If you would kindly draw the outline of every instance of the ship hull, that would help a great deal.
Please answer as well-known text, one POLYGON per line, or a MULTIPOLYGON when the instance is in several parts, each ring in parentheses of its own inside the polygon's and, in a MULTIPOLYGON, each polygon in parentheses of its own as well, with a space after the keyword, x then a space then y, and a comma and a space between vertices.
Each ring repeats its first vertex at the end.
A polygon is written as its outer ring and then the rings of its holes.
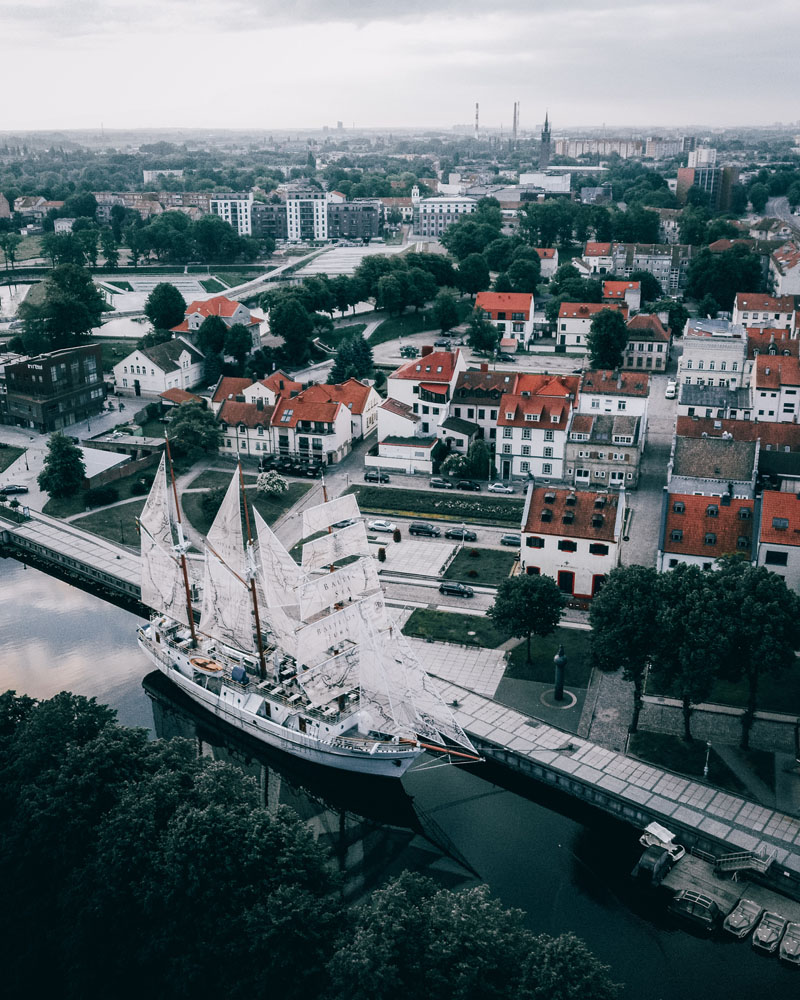
POLYGON ((338 745, 285 727, 234 704, 224 701, 220 696, 196 683, 177 668, 156 654, 149 642, 139 635, 139 645, 155 667, 196 703, 224 722, 264 743, 305 761, 345 771, 376 776, 400 778, 423 752, 420 748, 410 746, 384 750, 386 743, 373 750, 338 745))

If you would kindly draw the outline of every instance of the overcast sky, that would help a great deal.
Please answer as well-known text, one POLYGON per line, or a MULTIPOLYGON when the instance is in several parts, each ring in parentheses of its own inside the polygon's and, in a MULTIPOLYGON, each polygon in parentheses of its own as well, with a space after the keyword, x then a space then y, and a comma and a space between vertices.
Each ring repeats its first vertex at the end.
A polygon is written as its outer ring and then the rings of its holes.
POLYGON ((481 124, 510 127, 514 100, 521 101, 521 129, 536 127, 548 108, 556 129, 580 125, 758 124, 798 120, 797 42, 800 37, 800 0, 451 0, 0 0, 0 130, 105 127, 206 127, 302 128, 326 125, 445 127, 473 121, 475 101, 480 102, 481 124))

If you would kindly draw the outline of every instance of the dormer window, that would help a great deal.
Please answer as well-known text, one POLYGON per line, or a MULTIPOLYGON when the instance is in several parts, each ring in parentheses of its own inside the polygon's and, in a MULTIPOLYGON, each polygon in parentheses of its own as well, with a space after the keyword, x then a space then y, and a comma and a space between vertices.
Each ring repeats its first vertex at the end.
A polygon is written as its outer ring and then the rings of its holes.
POLYGON ((550 492, 546 492, 544 496, 544 502, 550 504, 554 503, 556 498, 554 493, 550 492))
POLYGON ((577 501, 575 494, 571 494, 567 496, 565 502, 566 506, 575 506, 577 501))
POLYGON ((717 517, 719 512, 719 508, 716 504, 712 504, 707 506, 706 512, 706 516, 711 517, 717 517))
POLYGON ((511 411, 507 411, 506 414, 506 419, 511 420, 513 419, 514 415, 515 414, 511 411))
POLYGON ((789 522, 787 518, 777 517, 772 518, 772 527, 776 530, 787 530, 789 526, 789 522))
POLYGON ((715 545, 717 540, 716 534, 712 533, 706 533, 704 537, 704 544, 709 545, 715 545))
POLYGON ((751 512, 749 508, 743 507, 739 509, 738 516, 739 520, 749 520, 751 516, 751 512))
POLYGON ((548 509, 543 509, 541 512, 541 522, 550 522, 552 519, 552 511, 548 509))
POLYGON ((673 503, 673 512, 679 514, 685 513, 685 504, 679 501, 673 503))
POLYGON ((592 527, 597 528, 601 527, 604 521, 604 516, 598 513, 594 513, 592 517, 592 527))
POLYGON ((671 531, 670 537, 671 541, 676 542, 682 541, 683 537, 683 533, 682 529, 675 529, 671 531))
POLYGON ((750 548, 750 539, 746 536, 739 536, 737 540, 737 549, 745 550, 750 548))

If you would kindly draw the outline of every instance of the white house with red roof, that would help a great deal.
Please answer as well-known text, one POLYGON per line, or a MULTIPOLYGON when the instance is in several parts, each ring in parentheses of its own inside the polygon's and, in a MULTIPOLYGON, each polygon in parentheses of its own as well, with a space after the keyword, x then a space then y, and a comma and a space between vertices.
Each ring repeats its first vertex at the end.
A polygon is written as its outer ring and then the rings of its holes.
POLYGON ((670 332, 663 324, 657 315, 640 313, 630 319, 627 324, 629 338, 623 356, 623 366, 627 369, 642 369, 657 372, 665 371, 669 358, 671 338, 670 332))
POLYGON ((223 399, 217 412, 217 418, 222 430, 220 453, 235 456, 250 457, 258 460, 275 452, 274 440, 271 423, 274 406, 268 403, 260 395, 255 402, 247 402, 239 395, 235 397, 223 399))
POLYGON ((712 569, 719 558, 726 555, 744 555, 749 561, 753 554, 754 517, 756 501, 749 498, 732 498, 727 493, 720 497, 712 497, 687 493, 668 493, 665 489, 663 502, 659 543, 656 566, 659 572, 664 572, 682 563, 698 566, 702 569, 712 569))
POLYGON ((505 393, 500 400, 495 453, 496 474, 504 479, 519 478, 527 479, 531 477, 558 480, 563 478, 567 432, 578 394, 578 378, 574 376, 557 376, 535 373, 527 373, 519 375, 513 393, 505 393))
MULTIPOLYGON (((420 432, 421 436, 431 435, 435 437, 439 425, 448 415, 448 410, 459 376, 467 367, 462 351, 435 351, 431 348, 423 347, 421 357, 407 362, 390 374, 387 381, 387 397, 394 399, 412 406, 412 412, 422 417, 420 432)), ((383 437, 379 413, 378 438, 383 437)))
POLYGON ((255 404, 259 399, 266 405, 273 406, 279 398, 297 395, 303 388, 302 383, 295 381, 279 370, 261 380, 253 381, 252 379, 227 376, 220 377, 213 391, 211 403, 213 412, 218 413, 224 401, 236 399, 249 404, 255 404))
POLYGON ((511 293, 485 291, 477 293, 475 307, 484 311, 500 333, 500 349, 515 352, 520 346, 526 349, 533 335, 534 299, 532 293, 511 293))
POLYGON ((203 377, 204 358, 200 352, 183 338, 178 337, 150 347, 137 349, 113 366, 114 382, 119 390, 136 395, 158 395, 171 388, 190 389, 198 385, 203 377))
POLYGON ((714 386, 730 389, 736 389, 745 383, 747 348, 747 335, 743 326, 721 319, 692 318, 688 320, 683 335, 683 352, 678 364, 678 380, 681 385, 714 386))
POLYGON ((536 247, 534 249, 540 259, 541 265, 541 274, 542 278, 549 279, 554 275, 558 268, 559 264, 559 256, 557 248, 542 248, 536 247))
POLYGON ((582 261, 592 275, 613 273, 614 269, 613 250, 613 242, 597 242, 589 241, 585 245, 582 261))
POLYGON ((792 590, 800 591, 800 494, 765 490, 762 494, 756 535, 757 543, 755 557, 756 565, 763 566, 781 576, 792 590))
POLYGON ((587 340, 593 318, 604 310, 618 311, 627 323, 629 310, 626 303, 581 303, 563 302, 560 306, 558 316, 556 338, 558 346, 568 353, 577 353, 584 354, 588 350, 587 340))
POLYGON ((774 289, 778 296, 791 295, 800 295, 800 245, 791 240, 772 253, 770 258, 769 269, 772 276, 774 289))
POLYGON ((617 494, 536 487, 532 484, 529 488, 522 520, 520 560, 522 570, 529 575, 544 574, 554 579, 562 592, 579 600, 591 599, 599 590, 606 576, 619 565, 626 501, 624 490, 617 494))
POLYGON ((625 303, 631 311, 639 310, 641 302, 641 285, 640 281, 620 280, 604 280, 603 285, 603 303, 625 303))
POLYGON ((339 401, 349 410, 351 421, 351 437, 354 442, 360 440, 377 430, 378 412, 381 402, 381 398, 372 385, 352 378, 341 384, 322 384, 310 386, 302 392, 303 400, 330 401, 339 401))
POLYGON ((260 346, 261 318, 253 316, 249 308, 221 294, 208 299, 194 301, 187 305, 185 316, 183 322, 171 330, 176 335, 192 335, 197 332, 205 319, 211 316, 218 316, 229 328, 239 323, 251 331, 254 350, 260 346))
POLYGON ((763 328, 786 329, 795 332, 795 308, 793 295, 772 296, 760 293, 738 292, 735 298, 732 319, 733 324, 739 324, 747 328, 763 328))
POLYGON ((800 418, 800 364, 797 357, 780 355, 776 356, 759 354, 755 361, 751 379, 753 414, 758 421, 797 423, 800 418))
POLYGON ((380 404, 378 416, 379 437, 377 453, 365 455, 365 466, 379 468, 388 471, 394 470, 409 474, 419 473, 431 474, 433 470, 433 453, 438 439, 429 432, 422 433, 422 416, 414 412, 413 405, 389 397, 380 404))
POLYGON ((650 376, 644 372, 615 372, 608 370, 589 370, 581 376, 577 408, 579 412, 591 414, 601 413, 612 414, 622 414, 640 417, 646 422, 650 389, 650 376))
POLYGON ((306 460, 312 463, 330 465, 340 461, 352 448, 352 425, 350 412, 345 404, 324 391, 329 387, 312 386, 295 397, 285 397, 278 400, 271 416, 271 425, 275 453, 282 457, 306 460))

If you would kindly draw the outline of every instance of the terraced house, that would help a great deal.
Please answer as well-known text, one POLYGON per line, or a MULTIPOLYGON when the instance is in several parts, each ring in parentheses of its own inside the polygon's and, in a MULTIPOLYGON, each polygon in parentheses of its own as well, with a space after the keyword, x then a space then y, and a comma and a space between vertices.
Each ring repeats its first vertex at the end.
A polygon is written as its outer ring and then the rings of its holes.
POLYGON ((567 434, 578 394, 578 377, 527 373, 519 375, 514 391, 503 395, 499 408, 495 459, 497 475, 504 479, 517 478, 528 479, 532 477, 556 480, 562 480, 564 475, 567 434))

